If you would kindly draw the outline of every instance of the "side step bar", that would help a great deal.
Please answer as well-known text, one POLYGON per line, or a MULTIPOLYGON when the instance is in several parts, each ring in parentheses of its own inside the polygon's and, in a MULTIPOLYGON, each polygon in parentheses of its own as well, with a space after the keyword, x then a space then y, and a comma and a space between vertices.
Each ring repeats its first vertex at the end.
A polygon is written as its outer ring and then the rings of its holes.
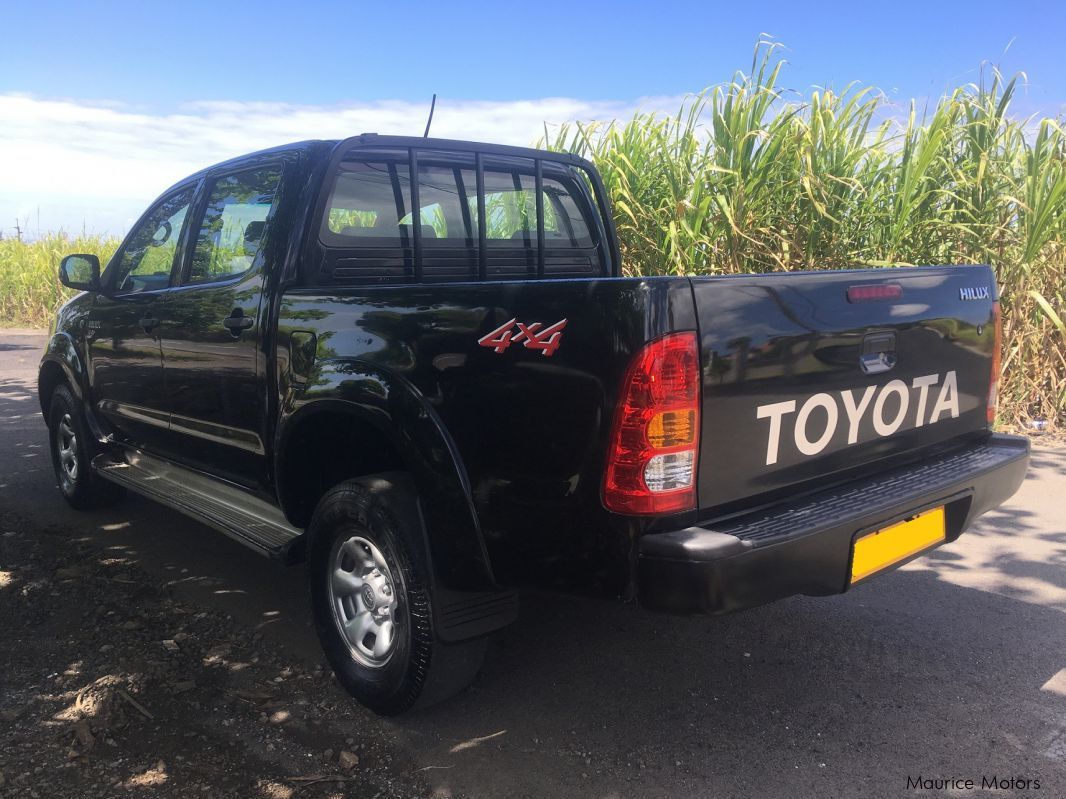
POLYGON ((136 451, 130 451, 124 454, 103 453, 93 460, 92 467, 102 477, 163 504, 216 529, 262 554, 289 560, 294 543, 300 539, 302 531, 290 525, 280 509, 237 487, 167 461, 136 451))

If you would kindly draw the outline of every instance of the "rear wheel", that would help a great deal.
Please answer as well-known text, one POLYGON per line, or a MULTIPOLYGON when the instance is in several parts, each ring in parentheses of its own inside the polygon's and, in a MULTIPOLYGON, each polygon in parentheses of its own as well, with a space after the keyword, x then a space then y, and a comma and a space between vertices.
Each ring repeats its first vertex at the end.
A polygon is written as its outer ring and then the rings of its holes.
POLYGON ((102 479, 92 471, 91 460, 98 452, 80 406, 67 385, 59 385, 52 395, 49 417, 50 449, 57 485, 68 504, 77 509, 99 508, 111 505, 121 499, 125 492, 121 487, 102 479))
POLYGON ((416 497, 406 474, 391 473, 345 482, 326 493, 316 509, 309 530, 308 576, 315 627, 327 658, 340 683, 361 703, 380 714, 391 715, 442 700, 466 687, 479 670, 485 647, 484 638, 449 646, 436 640, 432 628, 432 600, 425 555, 418 544, 422 539, 415 508, 416 497))

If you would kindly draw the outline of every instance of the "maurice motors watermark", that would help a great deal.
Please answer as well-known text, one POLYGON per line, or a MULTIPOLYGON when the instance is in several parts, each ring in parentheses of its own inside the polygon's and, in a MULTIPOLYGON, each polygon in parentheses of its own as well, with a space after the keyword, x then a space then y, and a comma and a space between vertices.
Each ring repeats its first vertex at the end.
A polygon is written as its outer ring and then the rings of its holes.
POLYGON ((907 790, 952 790, 956 791, 967 790, 1002 790, 1006 791, 1041 790, 1041 782, 1039 778, 1032 778, 1017 776, 986 775, 978 778, 968 778, 956 777, 948 778, 916 776, 907 776, 907 790))

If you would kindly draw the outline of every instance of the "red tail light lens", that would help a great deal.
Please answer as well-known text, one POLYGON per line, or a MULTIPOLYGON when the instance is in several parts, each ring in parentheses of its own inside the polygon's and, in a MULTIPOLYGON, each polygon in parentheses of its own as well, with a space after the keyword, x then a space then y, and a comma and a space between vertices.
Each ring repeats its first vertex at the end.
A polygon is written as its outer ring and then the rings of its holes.
POLYGON ((902 287, 897 284, 862 284, 847 288, 846 295, 849 303, 893 300, 902 298, 902 287))
POLYGON ((604 485, 604 504, 612 511, 631 514, 650 514, 680 511, 695 507, 695 482, 699 441, 699 422, 700 376, 697 340, 694 331, 672 334, 647 344, 635 357, 626 374, 613 426, 604 485))
POLYGON ((1002 320, 1000 303, 996 300, 992 305, 992 310, 994 329, 994 347, 992 355, 992 360, 987 410, 987 423, 991 426, 995 421, 998 403, 998 388, 1001 366, 1002 334, 1002 320))

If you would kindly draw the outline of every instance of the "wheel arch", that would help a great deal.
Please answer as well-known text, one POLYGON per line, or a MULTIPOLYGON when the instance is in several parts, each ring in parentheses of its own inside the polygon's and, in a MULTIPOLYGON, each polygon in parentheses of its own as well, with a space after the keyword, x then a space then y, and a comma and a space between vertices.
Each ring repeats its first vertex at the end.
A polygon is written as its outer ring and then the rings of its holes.
POLYGON ((496 584, 463 462, 440 417, 415 387, 399 376, 371 364, 355 361, 321 362, 312 385, 284 405, 275 441, 275 464, 279 502, 292 524, 304 528, 319 497, 335 483, 370 474, 400 470, 409 472, 418 494, 426 546, 435 583, 444 588, 459 590, 492 590, 496 584))
POLYGON ((78 400, 83 402, 86 374, 82 360, 71 336, 66 333, 57 333, 52 336, 47 345, 39 368, 37 385, 39 402, 43 414, 47 417, 52 395, 58 385, 65 382, 78 400))

